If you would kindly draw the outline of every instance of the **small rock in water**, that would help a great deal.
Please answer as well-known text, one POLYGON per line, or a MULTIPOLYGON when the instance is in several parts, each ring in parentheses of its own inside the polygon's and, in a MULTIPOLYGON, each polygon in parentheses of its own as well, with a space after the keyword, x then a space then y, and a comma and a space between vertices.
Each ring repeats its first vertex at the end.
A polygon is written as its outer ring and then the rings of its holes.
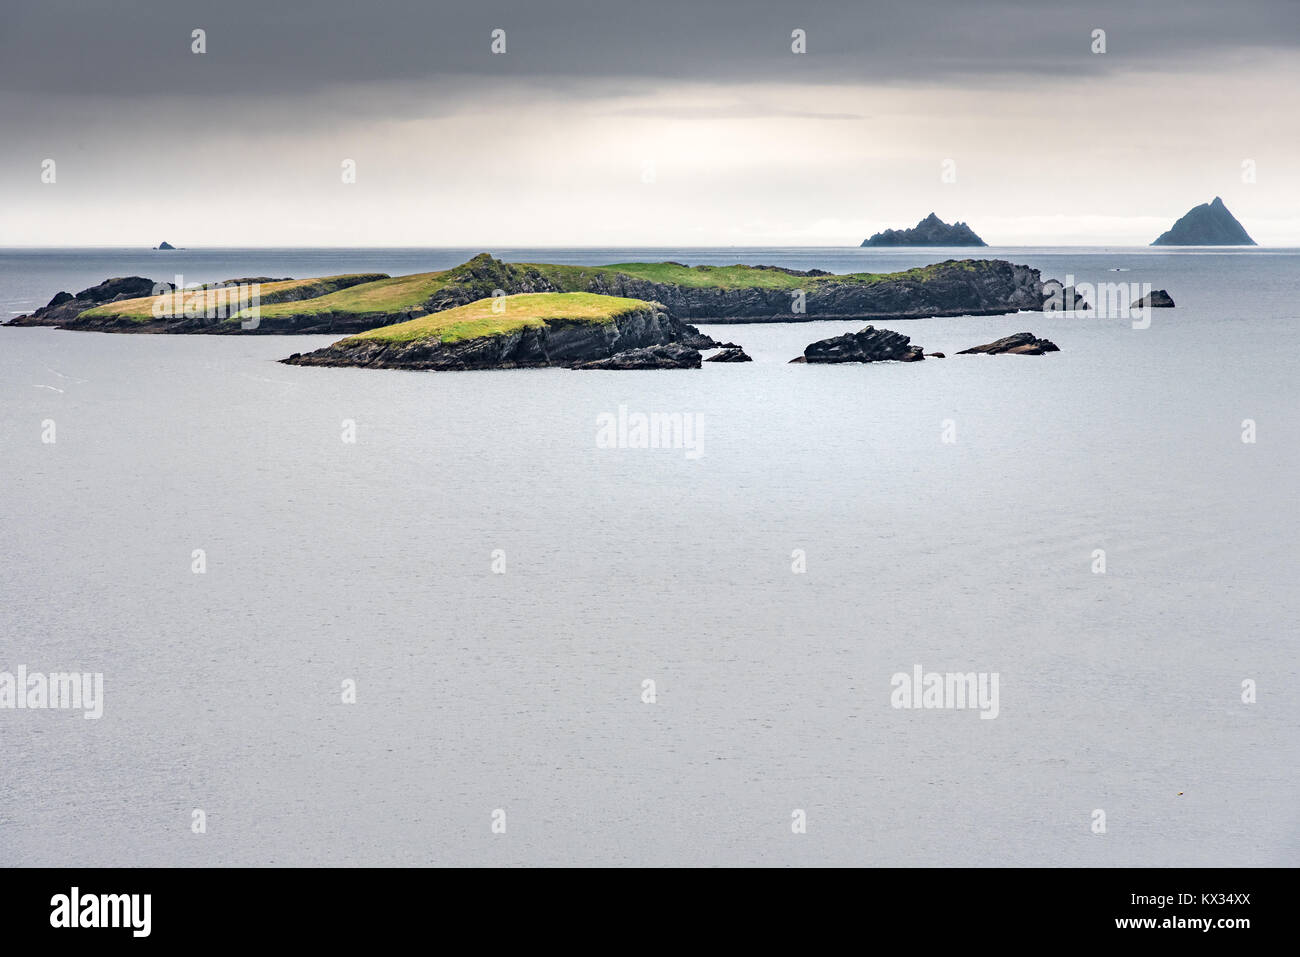
POLYGON ((960 351, 957 355, 974 354, 991 354, 1040 355, 1061 350, 1049 340, 1036 338, 1032 332, 1022 332, 982 345, 960 351))
POLYGON ((749 362, 754 361, 739 347, 729 347, 703 361, 728 363, 737 362, 749 362))
POLYGON ((1166 289, 1154 290, 1147 295, 1139 298, 1132 303, 1130 308, 1137 309, 1149 307, 1154 308, 1171 308, 1175 307, 1174 301, 1166 289))
POLYGON ((924 358, 921 346, 910 345, 910 336, 868 325, 858 332, 846 334, 811 343, 804 349, 804 359, 810 363, 872 362, 883 361, 920 361, 924 358))
POLYGON ((702 359, 700 352, 693 348, 675 343, 671 343, 630 350, 605 358, 574 364, 573 369, 602 369, 625 370, 692 368, 700 368, 702 359))

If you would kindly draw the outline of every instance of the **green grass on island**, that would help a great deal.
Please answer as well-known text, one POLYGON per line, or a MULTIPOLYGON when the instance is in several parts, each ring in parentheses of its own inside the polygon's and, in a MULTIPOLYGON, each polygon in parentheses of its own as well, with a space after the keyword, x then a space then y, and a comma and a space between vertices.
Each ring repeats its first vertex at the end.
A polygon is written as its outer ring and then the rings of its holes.
POLYGON ((450 270, 394 277, 353 286, 313 299, 262 305, 259 314, 265 318, 338 314, 361 315, 391 315, 409 308, 418 307, 446 284, 450 270))
MULTIPOLYGON (((260 287, 260 317, 265 320, 335 316, 374 317, 376 323, 390 323, 397 315, 423 309, 444 289, 462 284, 482 294, 497 285, 503 288, 542 281, 564 293, 585 293, 594 286, 618 292, 630 279, 686 288, 808 290, 821 283, 848 283, 871 284, 896 281, 927 281, 948 270, 975 271, 982 262, 975 260, 950 261, 892 273, 860 273, 800 276, 775 268, 741 265, 693 267, 671 262, 614 264, 605 266, 583 266, 537 263, 502 263, 483 253, 467 262, 445 270, 356 282, 363 274, 263 283, 260 287)), ((134 299, 95 307, 81 314, 87 317, 116 317, 139 322, 183 314, 186 306, 210 313, 225 306, 229 292, 213 288, 187 291, 182 295, 134 299), (157 316, 154 305, 165 299, 157 316)), ((231 311, 224 321, 240 322, 252 313, 231 311)))
MULTIPOLYGON (((208 285, 170 292, 154 297, 145 297, 103 304, 84 311, 79 316, 94 318, 117 318, 138 322, 193 313, 225 312, 228 307, 240 306, 239 296, 247 294, 249 286, 208 285)), ((323 277, 267 282, 256 284, 263 312, 275 304, 296 315, 305 310, 295 309, 303 302, 316 302, 333 294, 341 284, 349 288, 342 291, 373 286, 389 280, 369 281, 357 283, 357 279, 369 279, 378 274, 360 273, 323 277)))
MULTIPOLYGON (((623 263, 587 270, 593 273, 622 274, 645 280, 691 288, 740 289, 744 288, 791 289, 805 288, 812 284, 832 282, 875 283, 885 281, 925 280, 934 277, 944 267, 974 271, 976 261, 964 260, 920 267, 893 273, 857 273, 808 276, 793 275, 778 269, 743 265, 690 267, 674 263, 623 263)), ((538 265, 531 268, 546 269, 579 269, 583 267, 553 267, 538 265)))
MULTIPOLYGON (((887 281, 926 281, 946 269, 957 268, 973 272, 978 262, 971 260, 935 264, 894 273, 831 274, 824 276, 798 276, 776 269, 743 265, 691 267, 675 263, 627 263, 604 266, 582 266, 536 263, 498 263, 484 253, 465 263, 445 270, 396 277, 357 285, 317 298, 261 305, 260 314, 263 319, 336 315, 389 317, 422 307, 442 289, 470 279, 483 286, 482 274, 475 272, 476 267, 505 270, 513 276, 544 279, 564 293, 585 293, 598 279, 605 288, 616 289, 629 278, 689 288, 717 288, 726 290, 752 288, 785 290, 806 289, 813 284, 825 282, 852 282, 872 284, 887 281)), ((500 276, 502 285, 511 285, 511 278, 500 276)), ((239 321, 242 316, 234 316, 230 321, 239 321)))
POLYGON ((377 340, 391 342, 404 342, 436 338, 444 343, 509 333, 528 327, 540 326, 550 320, 565 320, 603 324, 612 322, 619 316, 648 308, 649 304, 641 300, 578 292, 574 293, 533 293, 482 299, 465 305, 419 317, 400 323, 366 331, 342 342, 377 340))

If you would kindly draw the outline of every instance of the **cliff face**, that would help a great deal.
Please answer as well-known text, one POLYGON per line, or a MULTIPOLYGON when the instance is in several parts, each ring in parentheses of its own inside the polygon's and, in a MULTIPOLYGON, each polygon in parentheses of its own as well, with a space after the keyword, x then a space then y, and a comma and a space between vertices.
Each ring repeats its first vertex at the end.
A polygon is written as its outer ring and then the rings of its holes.
POLYGON ((861 243, 862 247, 922 246, 987 246, 963 221, 950 225, 941 220, 933 212, 911 229, 899 230, 889 229, 874 235, 861 243))
POLYGON ((1240 223, 1227 209, 1220 197, 1216 197, 1211 203, 1196 206, 1177 221, 1173 226, 1150 245, 1256 245, 1240 223))
POLYGON ((895 278, 872 281, 809 273, 802 288, 804 312, 794 312, 795 299, 790 288, 725 288, 661 283, 621 274, 586 276, 579 290, 561 290, 555 280, 537 267, 504 263, 483 254, 462 267, 464 273, 424 304, 432 312, 491 296, 496 288, 507 292, 584 291, 661 302, 674 317, 694 323, 783 322, 834 319, 892 319, 971 314, 999 314, 1012 311, 1042 309, 1045 296, 1039 271, 1000 260, 950 261, 895 278))
MULTIPOLYGON (((436 337, 406 341, 358 338, 346 339, 309 354, 296 354, 283 361, 291 365, 338 366, 447 371, 558 366, 571 367, 650 347, 695 342, 700 338, 698 331, 672 317, 657 303, 647 303, 645 308, 618 316, 610 322, 594 322, 552 318, 543 324, 496 335, 444 342, 436 337)), ((693 363, 698 368, 699 356, 696 352, 693 363)))

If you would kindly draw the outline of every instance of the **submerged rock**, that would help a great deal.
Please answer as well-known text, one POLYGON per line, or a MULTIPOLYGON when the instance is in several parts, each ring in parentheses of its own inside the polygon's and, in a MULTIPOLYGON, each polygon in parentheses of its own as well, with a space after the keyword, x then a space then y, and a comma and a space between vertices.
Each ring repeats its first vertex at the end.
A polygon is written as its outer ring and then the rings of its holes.
POLYGON ((1130 307, 1134 309, 1147 308, 1175 308, 1175 302, 1166 290, 1154 290, 1146 296, 1141 297, 1133 302, 1130 307))
POLYGON ((609 357, 575 364, 571 368, 591 370, 603 369, 612 370, 677 369, 701 368, 701 353, 697 350, 681 344, 671 343, 625 351, 609 357))
POLYGON ((805 348, 803 358, 810 363, 872 362, 884 361, 922 361, 923 352, 921 347, 910 344, 910 336, 868 325, 857 333, 849 333, 811 343, 805 348))
POLYGON ((735 362, 749 362, 754 361, 739 347, 729 347, 724 349, 715 355, 711 356, 703 361, 712 362, 728 363, 735 362))
POLYGON ((957 355, 976 354, 991 354, 1040 355, 1061 350, 1049 340, 1036 338, 1031 332, 1023 332, 1008 336, 987 344, 960 351, 957 355))

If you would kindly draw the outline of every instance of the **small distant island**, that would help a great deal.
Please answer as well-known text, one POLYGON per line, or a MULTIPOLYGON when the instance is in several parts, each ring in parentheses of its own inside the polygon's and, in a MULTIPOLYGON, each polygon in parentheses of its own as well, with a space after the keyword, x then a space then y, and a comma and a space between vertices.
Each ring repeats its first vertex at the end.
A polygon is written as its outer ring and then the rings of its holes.
POLYGON ((1211 203, 1204 203, 1195 207, 1175 222, 1173 226, 1151 243, 1152 246, 1169 245, 1257 245, 1241 224, 1228 210, 1220 197, 1216 196, 1211 203))
POLYGON ((158 250, 174 250, 177 248, 172 245, 166 241, 162 241, 156 248, 158 250))
POLYGON ((901 230, 889 229, 872 236, 861 243, 861 247, 927 246, 972 246, 983 247, 987 245, 966 223, 960 222, 950 225, 939 219, 933 211, 913 228, 901 230))

